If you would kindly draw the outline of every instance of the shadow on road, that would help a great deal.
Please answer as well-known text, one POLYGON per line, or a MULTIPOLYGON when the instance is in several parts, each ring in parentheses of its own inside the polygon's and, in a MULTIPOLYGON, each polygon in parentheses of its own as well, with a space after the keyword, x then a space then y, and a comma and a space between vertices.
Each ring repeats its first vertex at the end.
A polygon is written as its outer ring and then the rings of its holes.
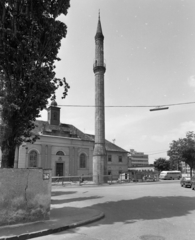
POLYGON ((191 211, 195 210, 195 197, 173 196, 168 197, 144 197, 135 199, 118 201, 119 202, 112 202, 112 201, 104 203, 93 205, 92 208, 97 209, 104 212, 106 217, 99 222, 93 224, 93 225, 108 224, 112 224, 116 222, 124 222, 125 224, 129 224, 139 220, 155 220, 166 218, 178 217, 188 215, 191 211))
POLYGON ((102 198, 103 197, 97 196, 92 196, 90 197, 83 197, 77 198, 65 199, 61 199, 57 200, 59 199, 56 200, 52 199, 51 202, 51 204, 60 204, 73 202, 77 201, 81 201, 90 200, 102 198))
MULTIPOLYGON (((92 205, 91 208, 99 210, 105 213, 105 218, 97 222, 84 226, 89 228, 93 226, 99 226, 104 225, 113 224, 117 222, 122 222, 125 224, 132 224, 138 221, 151 220, 157 220, 167 218, 177 217, 181 217, 190 214, 191 211, 195 210, 195 197, 173 196, 169 197, 144 197, 135 199, 118 201, 119 202, 113 202, 111 201, 104 203, 92 205)), ((76 228, 69 231, 69 233, 75 233, 80 230, 76 228)))
POLYGON ((77 191, 65 191, 67 192, 63 191, 55 191, 51 192, 51 194, 52 198, 54 196, 58 196, 62 195, 73 194, 77 193, 77 191))

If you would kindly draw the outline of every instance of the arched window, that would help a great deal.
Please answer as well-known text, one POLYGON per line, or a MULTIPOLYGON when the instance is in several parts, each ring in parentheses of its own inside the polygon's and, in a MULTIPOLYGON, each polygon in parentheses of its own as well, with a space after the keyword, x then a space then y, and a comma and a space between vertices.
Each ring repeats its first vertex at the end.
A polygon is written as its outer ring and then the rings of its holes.
POLYGON ((64 156, 64 153, 61 151, 59 151, 55 154, 57 155, 64 156))
POLYGON ((83 152, 80 156, 80 168, 86 168, 86 156, 83 152))
POLYGON ((29 167, 35 168, 38 167, 38 155, 36 151, 34 150, 30 152, 29 157, 29 167))

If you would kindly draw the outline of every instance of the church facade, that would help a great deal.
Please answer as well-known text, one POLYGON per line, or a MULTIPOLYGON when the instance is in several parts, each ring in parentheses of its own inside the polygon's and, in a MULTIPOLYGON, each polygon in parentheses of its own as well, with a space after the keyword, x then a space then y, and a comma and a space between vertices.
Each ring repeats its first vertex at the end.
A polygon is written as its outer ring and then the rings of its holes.
MULTIPOLYGON (((73 125, 60 123, 60 109, 55 101, 53 101, 48 109, 48 117, 47 121, 36 120, 36 128, 33 130, 34 134, 38 134, 40 138, 34 144, 26 143, 20 146, 19 151, 19 157, 18 168, 35 168, 52 169, 52 176, 72 176, 89 175, 93 175, 93 159, 94 139, 94 135, 86 134, 81 131, 73 125)), ((117 177, 121 172, 127 172, 128 168, 128 162, 127 151, 112 143, 106 140, 105 140, 107 167, 107 173, 117 177)))

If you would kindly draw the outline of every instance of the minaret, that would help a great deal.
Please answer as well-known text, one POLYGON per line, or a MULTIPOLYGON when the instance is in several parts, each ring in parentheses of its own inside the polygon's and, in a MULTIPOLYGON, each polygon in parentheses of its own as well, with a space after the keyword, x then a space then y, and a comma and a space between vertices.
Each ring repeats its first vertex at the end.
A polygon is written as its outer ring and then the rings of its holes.
POLYGON ((102 184, 104 181, 104 177, 107 173, 106 155, 105 144, 105 123, 104 90, 104 74, 106 70, 104 62, 104 46, 103 48, 104 37, 102 31, 102 29, 100 19, 100 12, 98 21, 97 30, 95 37, 95 61, 93 66, 93 70, 95 75, 95 143, 93 155, 93 180, 95 184, 102 184))

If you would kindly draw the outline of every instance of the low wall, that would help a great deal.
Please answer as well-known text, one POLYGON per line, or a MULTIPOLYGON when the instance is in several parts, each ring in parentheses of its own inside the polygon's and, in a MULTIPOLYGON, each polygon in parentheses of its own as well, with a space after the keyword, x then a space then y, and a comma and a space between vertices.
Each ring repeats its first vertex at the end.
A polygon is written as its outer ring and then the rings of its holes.
POLYGON ((0 169, 0 225, 6 225, 20 223, 49 219, 50 213, 51 189, 51 170, 35 169, 0 169))

